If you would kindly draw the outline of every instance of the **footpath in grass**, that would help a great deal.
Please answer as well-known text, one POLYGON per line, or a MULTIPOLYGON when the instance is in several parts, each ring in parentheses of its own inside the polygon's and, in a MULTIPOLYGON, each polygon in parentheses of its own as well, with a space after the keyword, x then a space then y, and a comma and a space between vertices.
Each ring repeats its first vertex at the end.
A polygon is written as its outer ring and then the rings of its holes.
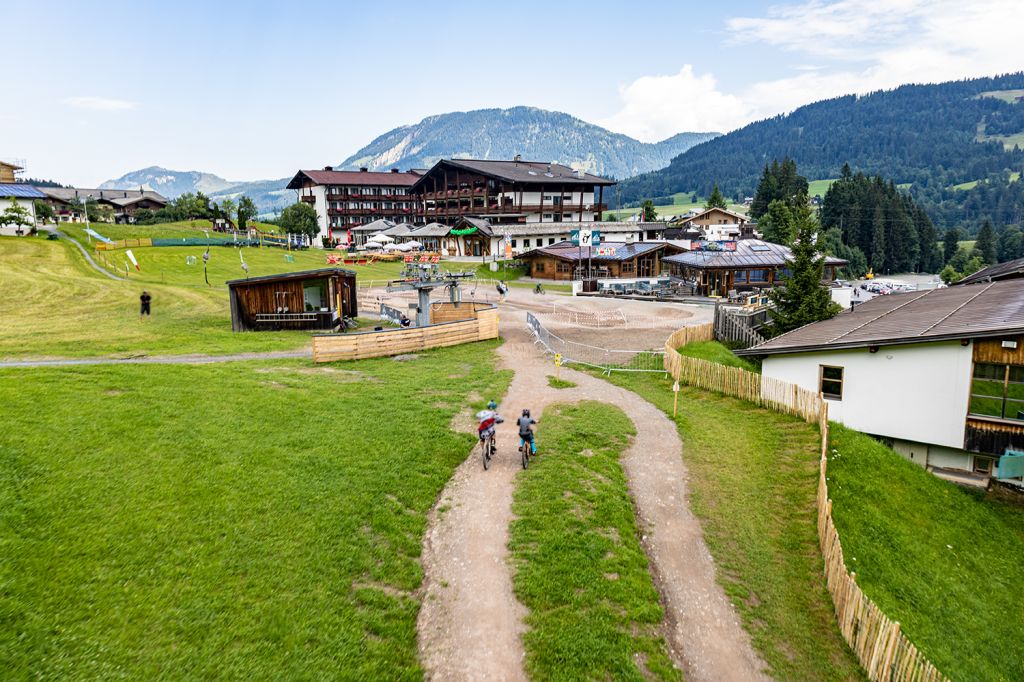
POLYGON ((195 366, 110 366, 0 371, 0 404, 4 404, 4 428, 0 429, 0 665, 4 679, 153 679, 169 676, 183 679, 420 679, 415 628, 422 572, 418 559, 428 512, 454 470, 472 448, 474 437, 450 430, 451 419, 466 405, 475 410, 507 388, 509 372, 494 370, 494 342, 426 352, 404 363, 389 358, 321 366, 294 361, 195 366))
POLYGON ((541 456, 520 476, 513 506, 516 519, 511 526, 509 544, 516 572, 514 584, 517 597, 530 610, 524 642, 527 654, 526 668, 533 680, 614 679, 618 680, 681 679, 668 656, 665 642, 658 630, 664 614, 640 542, 633 507, 619 459, 635 429, 621 409, 602 403, 584 402, 577 405, 554 405, 547 408, 537 436, 543 445, 541 456))
POLYGON ((832 425, 829 472, 834 521, 842 540, 847 568, 857 573, 857 582, 889 617, 900 622, 905 635, 945 674, 955 680, 1024 680, 1024 650, 1014 643, 1024 642, 1024 610, 1021 606, 1021 587, 1024 583, 1024 503, 1008 495, 988 494, 945 482, 871 438, 838 425, 832 425))
MULTIPOLYGON (((775 679, 812 680, 863 680, 860 667, 840 634, 823 577, 823 563, 818 546, 815 499, 819 456, 818 430, 792 417, 757 408, 739 400, 683 386, 676 421, 683 443, 683 456, 688 467, 692 509, 702 522, 705 540, 715 560, 718 578, 775 679)), ((672 381, 661 375, 613 372, 609 381, 633 391, 672 416, 672 381)))

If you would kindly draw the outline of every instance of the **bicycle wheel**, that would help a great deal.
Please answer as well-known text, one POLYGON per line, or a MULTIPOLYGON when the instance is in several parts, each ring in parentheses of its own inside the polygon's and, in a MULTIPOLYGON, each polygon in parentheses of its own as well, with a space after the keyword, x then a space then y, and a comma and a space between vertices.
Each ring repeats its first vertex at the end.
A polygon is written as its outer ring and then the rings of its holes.
POLYGON ((528 468, 530 455, 530 446, 528 442, 523 444, 521 448, 521 455, 522 467, 524 470, 528 468))
POLYGON ((484 469, 488 470, 491 462, 490 449, 490 443, 488 439, 481 439, 480 442, 483 465, 484 469))

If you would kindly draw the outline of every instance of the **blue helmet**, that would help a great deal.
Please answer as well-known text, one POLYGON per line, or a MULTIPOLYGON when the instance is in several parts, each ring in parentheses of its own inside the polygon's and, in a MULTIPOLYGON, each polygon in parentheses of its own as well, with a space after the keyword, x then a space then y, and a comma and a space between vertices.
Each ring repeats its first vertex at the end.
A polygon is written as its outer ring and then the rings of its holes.
POLYGON ((497 403, 493 400, 491 400, 488 404, 487 406, 489 410, 494 410, 498 407, 497 403))

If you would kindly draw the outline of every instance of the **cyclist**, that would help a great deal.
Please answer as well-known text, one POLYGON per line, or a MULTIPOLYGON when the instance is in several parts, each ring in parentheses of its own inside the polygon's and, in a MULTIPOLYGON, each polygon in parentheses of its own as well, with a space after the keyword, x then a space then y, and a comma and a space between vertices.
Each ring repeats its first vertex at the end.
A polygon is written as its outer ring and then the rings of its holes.
POLYGON ((544 289, 542 283, 538 282, 535 286, 534 293, 537 294, 544 294, 544 289))
MULTIPOLYGON (((504 422, 503 418, 497 413, 497 403, 492 400, 488 402, 487 409, 478 412, 476 416, 479 421, 478 428, 478 435, 480 440, 483 441, 495 434, 495 426, 504 422)), ((496 444, 492 439, 491 455, 496 452, 496 444)))
POLYGON ((537 455, 537 449, 535 435, 530 426, 538 423, 530 417, 530 409, 523 409, 521 417, 516 421, 519 429, 520 443, 520 448, 526 441, 530 442, 532 455, 537 455))

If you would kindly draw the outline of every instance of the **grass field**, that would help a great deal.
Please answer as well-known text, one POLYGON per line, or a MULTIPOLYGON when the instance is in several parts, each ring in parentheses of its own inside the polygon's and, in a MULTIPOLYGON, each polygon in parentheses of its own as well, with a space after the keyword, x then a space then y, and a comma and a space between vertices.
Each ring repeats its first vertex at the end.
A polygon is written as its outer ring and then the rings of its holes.
MULTIPOLYGON (((91 223, 90 227, 99 234, 113 240, 132 238, 164 238, 187 237, 203 238, 207 236, 230 241, 230 237, 213 231, 211 220, 193 220, 151 225, 135 225, 91 223)), ((83 223, 65 223, 58 226, 61 231, 74 237, 86 245, 88 240, 83 223)), ((260 223, 250 223, 250 225, 264 232, 277 232, 279 228, 275 225, 260 223)))
POLYGON ((808 196, 812 197, 819 195, 823 198, 832 184, 838 179, 834 178, 832 179, 825 179, 809 181, 808 186, 808 196))
POLYGON ((5 407, 0 439, 0 663, 4 679, 420 679, 415 630, 421 570, 418 560, 427 514, 447 480, 472 447, 474 436, 452 432, 449 422, 464 405, 477 409, 506 388, 510 373, 493 370, 495 342, 487 342, 422 353, 413 361, 378 359, 317 368, 301 362, 265 362, 199 366, 114 366, 0 371, 0 403, 5 407))
MULTIPOLYGON (((672 215, 680 215, 692 210, 703 210, 706 199, 699 198, 698 202, 691 202, 692 193, 677 193, 673 195, 674 204, 655 205, 655 209, 659 219, 672 215)), ((623 219, 639 213, 640 208, 629 208, 625 209, 606 211, 619 219, 623 219)), ((740 204, 731 204, 728 209, 741 213, 746 213, 748 208, 740 204)))
POLYGON ((511 524, 509 545, 516 570, 514 584, 517 597, 530 610, 524 639, 527 671, 533 679, 558 680, 614 680, 680 679, 669 658, 659 628, 663 614, 648 568, 624 475, 618 460, 636 430, 620 409, 603 403, 585 402, 574 406, 556 405, 547 408, 537 437, 543 445, 542 454, 520 478, 513 505, 516 520, 511 524))
MULTIPOLYGON (((688 466, 692 509, 702 521, 705 539, 717 565, 718 577, 775 679, 798 680, 863 680, 858 663, 837 629, 832 603, 824 583, 816 529, 815 497, 819 451, 817 430, 794 418, 755 408, 745 402, 683 387, 676 422, 684 444, 684 458, 688 466)), ((655 375, 613 373, 610 380, 641 395, 672 417, 671 381, 655 375)))
POLYGON ((835 425, 831 432, 833 453, 828 463, 834 520, 841 536, 848 569, 857 572, 857 582, 888 616, 900 622, 905 633, 943 673, 955 680, 1024 680, 1024 651, 1007 643, 1024 641, 1024 621, 1020 606, 1020 589, 1024 579, 1024 504, 966 489, 941 480, 867 436, 835 425))
POLYGON ((723 344, 715 341, 689 343, 676 350, 682 355, 702 359, 732 367, 737 367, 751 372, 760 373, 760 367, 747 359, 738 357, 723 344))
MULTIPOLYGON (((150 277, 122 282, 110 280, 89 267, 70 243, 36 238, 0 237, 0 252, 4 265, 0 270, 0 286, 6 294, 0 300, 0 358, 31 357, 77 357, 81 356, 232 352, 295 349, 309 344, 309 333, 302 332, 238 334, 231 331, 226 288, 190 287, 159 284, 159 275, 143 270, 150 277), (138 318, 138 296, 144 286, 153 296, 153 317, 142 321, 138 318)), ((145 263, 146 256, 140 248, 139 259, 145 263)))
POLYGON ((1017 97, 1024 97, 1024 89, 1009 89, 1005 90, 986 91, 976 96, 978 97, 990 97, 998 99, 1008 103, 1018 103, 1017 97))
MULTIPOLYGON (((969 190, 975 188, 979 183, 978 179, 973 181, 953 185, 951 188, 955 190, 969 190)), ((1021 177, 1021 171, 1010 172, 1009 182, 1017 182, 1021 177)))

